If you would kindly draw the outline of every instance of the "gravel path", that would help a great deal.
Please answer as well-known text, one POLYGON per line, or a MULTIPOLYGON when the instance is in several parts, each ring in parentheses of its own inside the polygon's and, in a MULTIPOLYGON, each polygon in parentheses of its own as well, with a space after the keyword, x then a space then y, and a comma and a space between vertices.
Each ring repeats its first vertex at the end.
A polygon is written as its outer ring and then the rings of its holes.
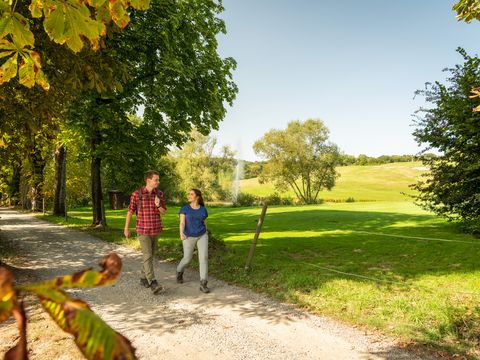
MULTIPOLYGON (((396 347, 392 341, 371 335, 321 317, 310 315, 247 290, 210 278, 209 285, 213 291, 209 294, 202 294, 198 289, 198 273, 186 270, 184 284, 178 285, 175 281, 175 265, 163 262, 155 262, 156 277, 166 288, 165 294, 153 296, 149 289, 142 288, 138 282, 138 271, 141 261, 141 254, 129 248, 105 243, 87 234, 45 222, 26 214, 16 212, 10 209, 0 208, 0 229, 2 237, 14 243, 24 262, 21 267, 27 271, 34 271, 37 278, 44 279, 77 271, 86 267, 94 266, 103 255, 115 250, 122 258, 124 266, 122 275, 115 285, 97 289, 74 291, 87 301, 96 312, 114 328, 129 338, 137 350, 140 359, 320 359, 435 359, 434 357, 418 356, 396 347)), ((1 333, 14 326, 12 322, 0 325, 0 343, 4 338, 1 333)))

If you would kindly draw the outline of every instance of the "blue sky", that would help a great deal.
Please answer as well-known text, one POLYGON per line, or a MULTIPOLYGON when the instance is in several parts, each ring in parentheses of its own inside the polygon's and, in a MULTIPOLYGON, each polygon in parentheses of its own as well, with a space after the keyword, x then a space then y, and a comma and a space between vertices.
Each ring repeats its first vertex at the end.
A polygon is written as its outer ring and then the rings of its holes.
POLYGON ((243 159, 256 160, 252 144, 271 128, 284 129, 289 121, 320 117, 330 130, 330 137, 346 154, 376 156, 392 154, 414 154, 420 150, 412 136, 412 114, 423 102, 421 98, 414 99, 414 92, 424 87, 425 82, 445 79, 442 69, 462 62, 455 50, 458 46, 464 47, 471 56, 480 52, 480 25, 476 23, 468 24, 457 21, 451 8, 455 1, 439 0, 346 0, 340 1, 274 0, 223 0, 225 11, 221 16, 225 21, 228 33, 219 37, 219 52, 223 57, 230 56, 236 59, 238 66, 233 78, 239 87, 238 96, 218 131, 213 133, 221 145, 230 145, 243 159))

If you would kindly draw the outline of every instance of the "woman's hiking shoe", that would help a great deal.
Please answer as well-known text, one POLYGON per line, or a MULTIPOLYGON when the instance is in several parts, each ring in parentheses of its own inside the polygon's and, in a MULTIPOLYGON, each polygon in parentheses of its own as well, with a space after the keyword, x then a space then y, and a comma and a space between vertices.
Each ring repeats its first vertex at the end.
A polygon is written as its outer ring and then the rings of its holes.
POLYGON ((153 294, 156 295, 160 293, 163 289, 164 288, 160 285, 158 283, 156 280, 152 280, 150 284, 150 287, 153 294))
POLYGON ((150 286, 150 285, 147 279, 145 278, 140 278, 140 284, 146 288, 149 288, 150 286))
POLYGON ((176 281, 177 283, 182 284, 183 282, 183 272, 176 272, 176 281))
POLYGON ((207 286, 207 281, 205 280, 201 280, 200 283, 200 291, 204 293, 209 293, 210 291, 210 290, 207 286))

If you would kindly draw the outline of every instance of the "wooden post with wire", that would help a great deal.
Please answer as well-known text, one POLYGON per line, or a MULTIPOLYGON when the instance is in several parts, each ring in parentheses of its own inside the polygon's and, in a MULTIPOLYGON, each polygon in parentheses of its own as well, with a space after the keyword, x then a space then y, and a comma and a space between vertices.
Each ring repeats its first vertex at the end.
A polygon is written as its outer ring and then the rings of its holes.
POLYGON ((264 204, 262 210, 260 217, 258 221, 257 226, 250 250, 246 260, 245 269, 245 270, 249 270, 250 268, 251 263, 256 247, 256 246, 259 236, 264 220, 266 213, 267 208, 267 204, 264 204))

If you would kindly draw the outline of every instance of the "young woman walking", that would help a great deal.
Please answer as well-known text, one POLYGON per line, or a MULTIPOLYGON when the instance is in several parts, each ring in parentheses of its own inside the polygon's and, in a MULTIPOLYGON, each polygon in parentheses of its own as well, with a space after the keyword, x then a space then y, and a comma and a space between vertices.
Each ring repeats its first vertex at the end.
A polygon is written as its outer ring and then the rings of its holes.
POLYGON ((179 227, 183 248, 183 257, 177 267, 176 278, 178 283, 183 283, 183 273, 185 268, 190 262, 192 258, 195 246, 197 246, 199 260, 200 276, 200 291, 206 293, 211 292, 207 286, 208 278, 208 235, 205 220, 209 216, 202 197, 201 191, 197 189, 191 189, 188 194, 188 204, 184 205, 179 211, 180 223, 179 227))

